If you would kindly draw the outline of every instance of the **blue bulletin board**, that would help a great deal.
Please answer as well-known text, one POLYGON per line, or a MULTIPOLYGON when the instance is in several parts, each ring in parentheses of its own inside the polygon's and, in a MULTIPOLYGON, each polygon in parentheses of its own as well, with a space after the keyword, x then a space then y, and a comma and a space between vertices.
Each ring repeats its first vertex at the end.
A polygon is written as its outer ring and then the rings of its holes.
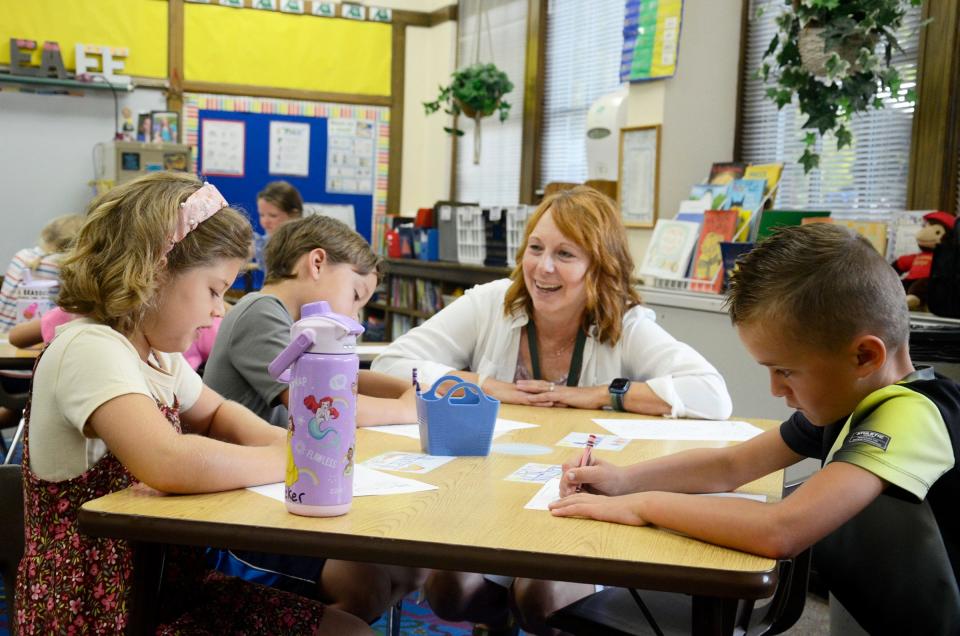
POLYGON ((350 205, 354 208, 356 230, 370 242, 375 216, 385 214, 386 204, 389 129, 389 108, 346 105, 278 99, 197 94, 186 94, 184 101, 184 120, 185 142, 192 146, 195 170, 203 178, 217 186, 231 205, 246 212, 256 232, 262 233, 256 206, 257 193, 270 181, 285 179, 299 190, 305 203, 350 205), (271 122, 289 122, 302 130, 309 126, 309 150, 306 157, 307 176, 271 173, 271 122), (204 155, 205 129, 209 137, 210 123, 234 134, 233 145, 242 137, 242 149, 228 163, 230 169, 217 169, 215 174, 205 174, 204 155), (347 165, 356 159, 350 153, 354 142, 349 131, 355 131, 357 148, 364 148, 364 157, 372 146, 372 164, 363 169, 366 179, 339 178, 342 173, 351 178, 357 167, 347 165))

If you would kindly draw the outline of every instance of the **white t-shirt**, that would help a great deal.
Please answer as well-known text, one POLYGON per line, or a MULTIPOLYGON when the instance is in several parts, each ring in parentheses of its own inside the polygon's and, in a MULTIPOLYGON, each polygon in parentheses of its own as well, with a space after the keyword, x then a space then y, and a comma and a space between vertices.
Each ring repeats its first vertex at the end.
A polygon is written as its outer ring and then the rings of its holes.
POLYGON ((29 435, 30 439, 30 468, 39 478, 49 481, 61 481, 79 476, 95 464, 107 451, 106 446, 86 424, 90 416, 99 406, 121 395, 138 393, 171 407, 178 397, 181 412, 187 410, 199 399, 203 383, 180 353, 153 352, 151 359, 157 368, 142 361, 132 343, 124 336, 111 328, 89 319, 78 319, 62 326, 39 362, 34 377, 29 435))

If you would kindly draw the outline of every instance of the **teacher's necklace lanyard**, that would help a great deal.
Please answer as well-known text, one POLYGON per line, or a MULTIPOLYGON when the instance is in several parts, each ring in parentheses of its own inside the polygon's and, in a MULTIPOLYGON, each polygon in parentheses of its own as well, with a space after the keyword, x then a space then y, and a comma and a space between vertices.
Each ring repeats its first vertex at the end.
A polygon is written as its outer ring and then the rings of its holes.
MULTIPOLYGON (((583 355, 586 339, 586 334, 583 329, 579 329, 577 335, 572 356, 569 370, 567 376, 566 386, 574 387, 578 386, 581 371, 583 355)), ((538 348, 536 330, 533 319, 530 319, 526 325, 528 346, 530 357, 533 377, 538 380, 541 379, 538 348)))

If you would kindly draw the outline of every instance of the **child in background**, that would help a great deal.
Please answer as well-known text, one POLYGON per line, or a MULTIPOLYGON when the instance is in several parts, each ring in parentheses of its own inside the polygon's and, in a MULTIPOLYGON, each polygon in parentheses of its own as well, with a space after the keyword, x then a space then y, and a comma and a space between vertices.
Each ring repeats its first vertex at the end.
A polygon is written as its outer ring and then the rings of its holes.
MULTIPOLYGON (((205 387, 180 354, 195 339, 196 331, 224 313, 223 295, 245 258, 250 240, 249 222, 229 207, 214 187, 186 174, 157 172, 120 185, 95 199, 72 252, 63 264, 59 301, 64 311, 85 316, 65 324, 37 362, 24 440, 25 549, 17 577, 18 633, 65 633, 70 629, 93 633, 122 633, 128 624, 133 562, 127 541, 86 536, 78 531, 77 512, 85 501, 140 483, 167 493, 213 492, 282 480, 285 462, 285 433, 205 387)), ((363 622, 313 601, 203 570, 203 559, 191 549, 171 549, 164 569, 163 596, 157 605, 160 633, 369 633, 363 622)))
POLYGON ((59 280, 60 262, 65 252, 69 250, 84 220, 82 215, 64 215, 53 219, 45 225, 41 231, 39 245, 18 251, 9 264, 0 287, 0 332, 7 333, 16 323, 16 290, 24 278, 24 272, 30 271, 33 279, 59 280))
MULTIPOLYGON (((235 400, 278 427, 287 427, 288 385, 272 378, 267 371, 268 364, 289 344, 291 326, 299 317, 303 304, 325 300, 335 312, 355 318, 377 287, 379 260, 363 237, 338 220, 321 216, 312 216, 283 224, 272 237, 266 249, 267 279, 262 291, 246 294, 224 318, 204 374, 204 382, 219 394, 235 400)), ((337 607, 372 622, 391 605, 421 584, 424 574, 416 569, 332 560, 312 560, 310 570, 304 567, 308 560, 236 551, 220 554, 220 567, 231 572, 243 572, 245 577, 310 594, 297 581, 309 580, 319 597, 337 607), (237 559, 245 566, 254 566, 257 570, 242 569, 237 559)), ((413 391, 408 382, 366 370, 360 370, 357 416, 358 426, 417 422, 413 391)))
POLYGON ((303 205, 302 198, 298 190, 288 182, 280 180, 269 183, 257 196, 257 206, 260 223, 267 237, 271 236, 281 225, 289 221, 302 217, 303 205))
MULTIPOLYGON (((798 411, 779 427, 733 447, 691 450, 622 468, 596 459, 589 466, 565 465, 559 500, 549 506, 555 516, 576 516, 633 525, 655 525, 721 545, 773 558, 792 557, 837 530, 882 495, 929 504, 956 575, 960 544, 955 513, 960 482, 957 459, 960 430, 960 386, 928 369, 914 369, 908 349, 909 317, 898 275, 866 240, 848 229, 827 223, 785 228, 738 260, 727 302, 732 321, 750 355, 769 370, 771 392, 798 411), (726 492, 806 458, 821 458, 824 467, 780 503, 767 503, 731 498, 699 497, 681 493, 726 492)), ((548 633, 542 618, 558 608, 542 608, 539 617, 521 617, 536 633, 548 633)), ((833 552, 838 569, 854 569, 850 554, 833 552)), ((521 594, 536 596, 538 586, 570 586, 563 583, 532 582, 521 594)), ((918 612, 894 598, 900 615, 915 621, 918 612)), ((891 550, 912 550, 911 546, 890 545, 891 550)), ((884 601, 876 595, 873 608, 884 601)))
MULTIPOLYGON (((45 313, 41 318, 15 325, 8 334, 9 343, 18 348, 27 348, 42 343, 47 344, 53 340, 57 327, 78 317, 64 311, 59 306, 45 313)), ((222 317, 217 317, 212 320, 211 325, 197 330, 197 335, 190 347, 182 354, 192 369, 199 372, 211 353, 222 317)))

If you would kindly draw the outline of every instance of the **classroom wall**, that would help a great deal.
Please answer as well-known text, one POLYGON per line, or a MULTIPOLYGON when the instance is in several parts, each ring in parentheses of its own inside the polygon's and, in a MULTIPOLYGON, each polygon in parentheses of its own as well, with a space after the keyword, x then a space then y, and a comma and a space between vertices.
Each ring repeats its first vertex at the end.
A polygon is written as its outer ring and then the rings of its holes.
MULTIPOLYGON (((706 179, 712 161, 731 161, 735 135, 742 1, 738 0, 685 0, 683 12, 677 72, 672 79, 630 84, 628 126, 662 124, 660 164, 659 218, 673 218, 681 200, 687 198, 690 186, 706 179)), ((652 229, 633 229, 628 232, 632 254, 638 267, 650 241, 652 229)))
POLYGON ((440 112, 427 117, 422 103, 435 98, 440 84, 447 83, 456 66, 456 48, 457 22, 449 21, 432 27, 408 27, 406 38, 406 55, 404 107, 404 137, 403 142, 400 214, 413 215, 419 207, 431 207, 436 201, 450 199, 450 176, 452 168, 452 139, 443 129, 451 118, 440 112))
MULTIPOLYGON (((62 214, 83 212, 94 192, 88 182, 94 179, 93 156, 94 144, 111 140, 114 133, 114 101, 110 91, 90 91, 76 96, 0 91, 0 181, 3 191, 0 207, 3 231, 0 235, 0 265, 3 269, 18 249, 36 245, 40 230, 47 221, 62 214)), ((138 89, 132 92, 119 95, 119 108, 129 107, 135 115, 140 111, 165 110, 165 97, 161 90, 138 89)))

